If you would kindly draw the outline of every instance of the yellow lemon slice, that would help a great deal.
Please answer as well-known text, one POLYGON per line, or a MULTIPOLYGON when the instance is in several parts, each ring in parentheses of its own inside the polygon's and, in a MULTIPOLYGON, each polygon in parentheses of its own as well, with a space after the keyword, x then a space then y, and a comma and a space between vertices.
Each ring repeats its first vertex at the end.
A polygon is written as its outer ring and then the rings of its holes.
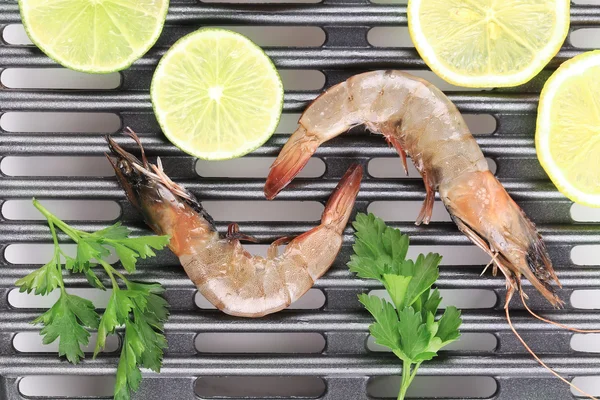
POLYGON ((570 13, 570 0, 408 0, 408 22, 411 37, 420 55, 431 69, 446 81, 457 86, 476 87, 504 87, 520 85, 535 77, 560 49, 568 33, 570 13))
POLYGON ((542 90, 538 112, 536 135, 536 148, 539 160, 551 179, 559 190, 573 201, 589 206, 600 207, 600 51, 593 51, 578 56, 562 64, 547 82, 542 90))

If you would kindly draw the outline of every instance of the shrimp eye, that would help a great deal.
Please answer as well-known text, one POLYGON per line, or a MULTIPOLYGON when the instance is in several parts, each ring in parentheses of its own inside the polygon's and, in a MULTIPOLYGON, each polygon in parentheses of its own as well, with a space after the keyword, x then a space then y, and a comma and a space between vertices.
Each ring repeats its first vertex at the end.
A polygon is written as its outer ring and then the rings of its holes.
POLYGON ((130 175, 132 171, 132 169, 129 163, 124 160, 120 160, 118 164, 120 170, 126 175, 130 175))

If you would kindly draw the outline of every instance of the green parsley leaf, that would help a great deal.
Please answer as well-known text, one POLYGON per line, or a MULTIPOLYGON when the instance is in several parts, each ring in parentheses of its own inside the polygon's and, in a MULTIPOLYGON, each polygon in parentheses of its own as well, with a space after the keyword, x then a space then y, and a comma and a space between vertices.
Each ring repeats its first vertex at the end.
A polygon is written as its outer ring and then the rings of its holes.
POLYGON ((117 369, 115 388, 115 400, 130 400, 130 390, 136 391, 138 389, 142 379, 140 368, 138 366, 138 359, 143 351, 143 347, 140 348, 141 341, 134 324, 127 321, 123 342, 122 350, 117 369))
POLYGON ((65 267, 66 269, 75 273, 81 272, 79 264, 78 265, 77 260, 69 256, 64 255, 65 261, 65 267))
POLYGON ((117 222, 116 224, 95 232, 91 235, 101 239, 115 239, 115 240, 127 238, 130 234, 130 230, 126 227, 122 226, 120 222, 117 222))
POLYGON ((409 285, 412 279, 412 276, 406 276, 387 274, 383 274, 383 282, 385 287, 389 294, 396 309, 401 310, 404 308, 406 300, 406 296, 409 285))
POLYGON ((435 283, 439 276, 439 271, 438 267, 442 257, 438 254, 430 253, 425 256, 420 254, 415 262, 414 273, 413 278, 410 283, 406 295, 406 305, 409 306, 413 304, 417 299, 435 283))
POLYGON ((95 273, 96 272, 92 271, 91 267, 90 267, 83 269, 83 272, 88 282, 91 286, 102 290, 106 290, 105 286, 103 284, 95 273))
POLYGON ((166 339, 162 333, 156 331, 155 329, 159 329, 161 332, 164 328, 164 325, 157 320, 155 315, 152 312, 148 311, 143 312, 135 309, 134 313, 134 317, 140 338, 140 342, 144 344, 144 350, 141 354, 141 365, 154 371, 159 373, 162 364, 163 350, 167 348, 167 343, 166 339))
POLYGON ((118 243, 114 243, 113 246, 123 266, 127 272, 131 273, 135 272, 135 267, 137 260, 138 254, 133 250, 125 246, 118 243))
POLYGON ((357 273, 362 278, 382 280, 382 275, 393 269, 394 263, 401 262, 407 254, 409 241, 408 236, 401 234, 399 230, 387 227, 383 221, 372 214, 367 215, 359 213, 353 225, 356 231, 356 240, 353 246, 354 252, 348 265, 351 271, 357 273))
POLYGON ((427 315, 430 314, 435 315, 440 304, 442 299, 438 290, 437 287, 434 291, 430 290, 426 291, 422 294, 420 299, 418 308, 415 305, 415 309, 421 309, 423 315, 423 319, 427 319, 427 315))
POLYGON ((30 293, 35 290, 35 295, 46 295, 51 292, 62 284, 62 275, 60 269, 59 262, 56 257, 39 269, 32 272, 26 276, 18 280, 15 284, 20 287, 20 292, 25 292, 30 293))
POLYGON ((77 271, 81 271, 86 268, 90 266, 93 260, 99 260, 110 255, 110 251, 104 247, 98 242, 91 238, 81 238, 78 243, 77 250, 76 260, 77 266, 77 271))
POLYGON ((126 324, 125 323, 129 321, 129 314, 134 306, 133 302, 129 296, 129 291, 116 288, 113 288, 113 292, 106 307, 105 311, 99 323, 97 340, 94 352, 94 358, 105 346, 107 336, 114 333, 116 328, 126 324))
POLYGON ((439 337, 443 343, 449 343, 457 340, 460 336, 459 328, 462 322, 461 316, 461 312, 454 306, 449 306, 445 311, 440 320, 438 321, 439 327, 436 334, 436 337, 439 337))
POLYGON ((407 307, 397 313, 399 320, 398 327, 400 338, 400 347, 405 355, 409 358, 409 361, 413 362, 419 354, 424 352, 429 344, 430 334, 424 321, 422 320, 421 313, 416 312, 412 307, 407 307))
POLYGON ((371 335, 375 338, 377 344, 388 347, 392 349, 400 349, 400 334, 397 327, 398 319, 396 312, 392 304, 375 296, 369 296, 365 294, 359 295, 359 300, 372 315, 375 318, 376 322, 370 326, 371 335))
POLYGON ((117 372, 117 381, 115 389, 116 398, 128 399, 129 390, 137 390, 141 377, 140 370, 141 366, 160 373, 164 351, 167 346, 167 342, 162 332, 164 328, 164 322, 168 316, 167 303, 157 293, 162 293, 163 289, 160 285, 129 282, 127 290, 120 290, 114 299, 122 302, 126 305, 112 306, 114 310, 112 325, 107 325, 107 329, 114 329, 114 322, 119 323, 124 316, 125 329, 124 342, 117 372), (127 315, 121 314, 127 310, 127 315))
POLYGON ((119 243, 137 252, 141 258, 152 257, 156 255, 153 250, 160 250, 169 244, 170 238, 169 236, 148 236, 144 237, 128 238, 120 240, 119 239, 119 243))
POLYGON ((139 258, 146 259, 144 258, 156 256, 153 250, 161 250, 169 244, 170 238, 169 236, 149 236, 145 237, 112 239, 106 241, 107 244, 115 248, 116 253, 119 257, 124 268, 130 273, 134 272, 137 260, 139 258))
POLYGON ((90 334, 85 328, 86 327, 94 329, 98 327, 99 316, 95 311, 94 305, 90 301, 77 296, 62 292, 60 298, 50 309, 35 320, 34 323, 42 323, 44 326, 40 333, 44 335, 43 344, 50 344, 59 338, 59 356, 66 356, 71 363, 77 364, 84 355, 81 346, 88 346, 90 334))
POLYGON ((65 268, 73 273, 83 273, 91 286, 103 290, 107 290, 96 274, 91 268, 98 265, 89 262, 81 264, 75 259, 69 256, 63 255, 65 259, 65 268))
POLYGON ((428 320, 428 328, 434 337, 431 339, 427 351, 435 353, 448 344, 458 340, 460 333, 458 329, 462 321, 460 317, 460 311, 453 307, 448 307, 441 318, 437 321, 433 323, 433 314, 428 320))

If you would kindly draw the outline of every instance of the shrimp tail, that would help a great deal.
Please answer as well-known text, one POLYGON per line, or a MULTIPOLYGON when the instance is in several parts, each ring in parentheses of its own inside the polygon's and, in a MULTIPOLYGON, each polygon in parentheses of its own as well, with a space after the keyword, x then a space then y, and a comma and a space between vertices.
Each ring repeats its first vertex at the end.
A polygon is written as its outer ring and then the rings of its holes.
POLYGON ((292 135, 281 151, 279 155, 272 166, 264 187, 264 193, 267 199, 271 200, 284 188, 290 183, 293 179, 304 167, 315 152, 321 143, 315 136, 309 134, 305 128, 300 126, 292 135))
POLYGON ((359 191, 363 172, 361 166, 357 164, 353 164, 347 171, 340 181, 326 204, 321 221, 322 225, 326 225, 332 227, 339 234, 341 235, 351 215, 356 197, 359 191))

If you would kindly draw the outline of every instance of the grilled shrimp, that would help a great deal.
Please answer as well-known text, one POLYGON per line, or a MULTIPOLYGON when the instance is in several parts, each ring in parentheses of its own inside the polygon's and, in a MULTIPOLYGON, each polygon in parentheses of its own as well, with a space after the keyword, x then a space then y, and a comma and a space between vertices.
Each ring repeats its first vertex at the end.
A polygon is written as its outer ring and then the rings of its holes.
POLYGON ((271 168, 264 190, 266 197, 270 200, 291 181, 304 166, 320 145, 357 125, 364 124, 371 132, 382 134, 401 156, 405 171, 408 154, 425 182, 426 197, 415 224, 430 222, 436 189, 457 227, 475 244, 491 256, 495 272, 498 267, 507 279, 507 305, 515 289, 521 290, 520 279, 523 274, 551 304, 558 308, 562 303, 549 283, 553 280, 560 286, 545 246, 534 225, 508 194, 489 169, 483 154, 456 107, 440 90, 427 81, 399 71, 375 71, 357 75, 329 89, 314 101, 301 116, 298 128, 283 148, 271 168))
POLYGON ((268 250, 267 257, 254 256, 247 252, 240 243, 240 239, 252 239, 238 232, 237 224, 230 225, 227 236, 223 237, 218 233, 212 219, 193 195, 181 186, 171 181, 164 172, 159 159, 156 166, 148 163, 138 138, 131 131, 131 135, 138 143, 142 151, 142 162, 123 149, 112 138, 106 137, 113 157, 117 157, 115 162, 107 155, 115 170, 117 177, 129 200, 142 214, 147 224, 158 234, 171 236, 169 247, 179 259, 187 275, 209 301, 225 313, 236 316, 258 317, 281 310, 299 298, 312 287, 316 279, 323 275, 334 261, 342 245, 342 233, 351 214, 362 176, 362 168, 357 165, 350 167, 327 202, 320 225, 293 239, 282 238, 274 242, 268 250), (280 255, 277 246, 289 242, 280 255))

